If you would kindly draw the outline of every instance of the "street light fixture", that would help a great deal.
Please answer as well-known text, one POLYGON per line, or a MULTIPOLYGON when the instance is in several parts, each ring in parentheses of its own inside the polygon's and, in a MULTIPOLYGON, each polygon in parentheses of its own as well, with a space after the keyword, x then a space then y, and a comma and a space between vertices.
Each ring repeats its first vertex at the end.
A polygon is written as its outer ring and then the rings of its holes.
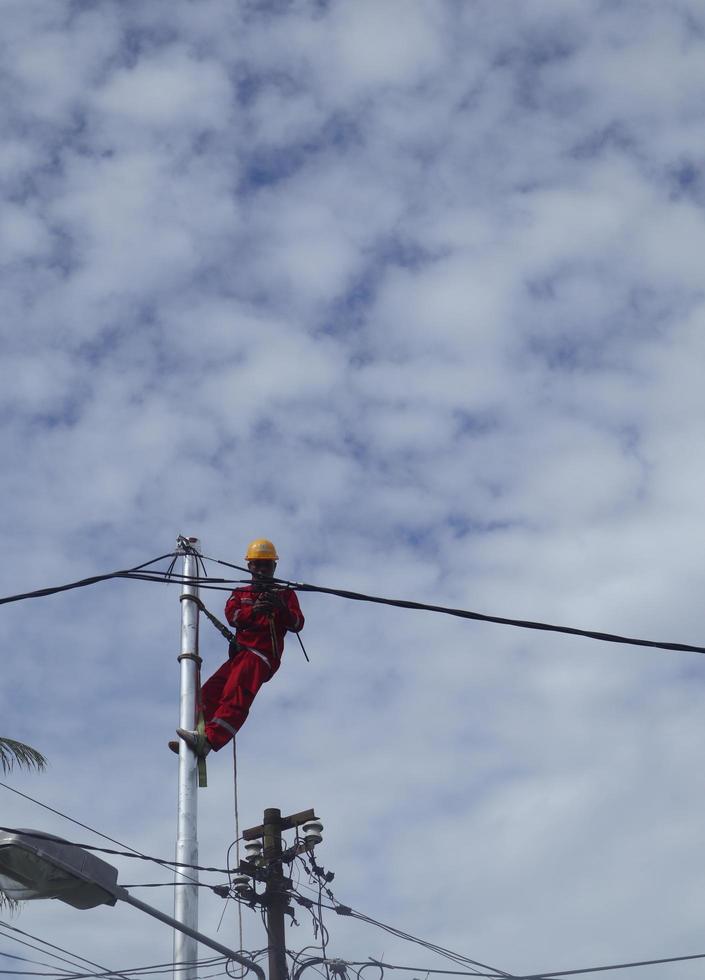
POLYGON ((261 980, 265 980, 264 971, 257 964, 134 897, 124 887, 117 885, 118 872, 115 867, 79 847, 58 837, 34 830, 0 831, 0 890, 9 897, 20 901, 38 899, 57 898, 79 909, 89 909, 103 904, 114 906, 119 899, 139 909, 253 971, 261 980))
POLYGON ((0 832, 0 889, 10 898, 22 901, 43 898, 57 898, 79 909, 89 909, 102 904, 114 905, 118 899, 117 869, 86 851, 68 844, 59 837, 34 831, 22 829, 15 832, 0 832))

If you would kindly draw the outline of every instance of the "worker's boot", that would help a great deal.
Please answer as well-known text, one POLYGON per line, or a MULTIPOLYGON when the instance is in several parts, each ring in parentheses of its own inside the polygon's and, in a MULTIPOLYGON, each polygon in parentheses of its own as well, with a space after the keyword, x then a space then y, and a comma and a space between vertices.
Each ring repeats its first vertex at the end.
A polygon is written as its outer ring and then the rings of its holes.
POLYGON ((170 740, 168 743, 168 748, 173 752, 178 755, 179 753, 179 744, 180 744, 178 740, 170 740))
POLYGON ((203 758, 209 753, 212 748, 210 743, 205 736, 196 731, 192 731, 179 728, 176 731, 177 735, 186 743, 197 756, 203 758))

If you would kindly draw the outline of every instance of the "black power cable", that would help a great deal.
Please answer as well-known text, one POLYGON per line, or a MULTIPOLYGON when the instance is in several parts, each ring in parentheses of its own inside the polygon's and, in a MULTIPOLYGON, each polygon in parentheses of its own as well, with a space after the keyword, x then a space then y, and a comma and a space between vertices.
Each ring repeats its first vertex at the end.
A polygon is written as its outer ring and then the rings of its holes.
MULTIPOLYGON (((270 580, 275 584, 296 591, 331 595, 351 600, 386 605, 399 608, 435 612, 459 618, 526 629, 580 636, 601 641, 678 652, 705 654, 705 646, 665 641, 648 640, 600 631, 590 630, 535 621, 488 615, 464 609, 390 598, 287 580, 274 577, 270 580)), ((234 584, 236 580, 191 578, 188 583, 226 592, 229 584, 234 584)), ((155 572, 143 575, 126 575, 151 581, 168 581, 155 572)), ((204 559, 239 570, 247 571, 240 566, 213 558, 204 559)))
MULTIPOLYGON (((705 654, 705 646, 664 641, 647 640, 623 635, 527 620, 483 614, 469 610, 378 596, 346 590, 289 581, 273 577, 272 583, 297 591, 325 594, 353 600, 385 605, 400 608, 435 612, 460 618, 526 629, 580 636, 601 641, 671 651, 705 654)), ((54 594, 87 586, 115 578, 131 579, 164 583, 192 584, 219 591, 231 591, 231 586, 242 580, 213 579, 197 577, 175 576, 170 569, 166 572, 142 571, 148 566, 175 554, 171 552, 133 568, 91 577, 67 584, 0 598, 0 605, 54 594)), ((204 556, 200 562, 212 561, 222 565, 246 572, 243 566, 204 556)))
POLYGON ((20 601, 25 599, 42 597, 84 587, 115 578, 123 578, 128 577, 133 573, 137 574, 143 569, 164 559, 172 557, 174 553, 170 552, 128 570, 122 570, 90 577, 60 586, 50 587, 33 591, 0 598, 0 605, 20 601))
POLYGON ((665 641, 656 641, 641 639, 615 634, 539 622, 487 615, 467 610, 423 603, 407 600, 392 599, 343 590, 310 585, 302 583, 289 583, 289 587, 302 592, 314 592, 333 595, 353 600, 388 605, 400 608, 437 612, 455 617, 534 630, 554 632, 585 637, 602 641, 674 651, 705 654, 705 647, 665 641))

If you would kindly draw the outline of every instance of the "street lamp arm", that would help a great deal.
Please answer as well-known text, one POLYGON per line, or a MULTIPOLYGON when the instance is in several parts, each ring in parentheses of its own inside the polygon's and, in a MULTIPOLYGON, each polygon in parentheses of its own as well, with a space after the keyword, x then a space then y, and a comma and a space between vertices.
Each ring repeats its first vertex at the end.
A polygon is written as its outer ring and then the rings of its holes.
POLYGON ((190 928, 182 923, 134 897, 123 887, 118 887, 116 891, 116 898, 158 919, 164 923, 205 945, 254 972, 260 980, 266 980, 264 970, 253 961, 246 958, 199 932, 190 928))

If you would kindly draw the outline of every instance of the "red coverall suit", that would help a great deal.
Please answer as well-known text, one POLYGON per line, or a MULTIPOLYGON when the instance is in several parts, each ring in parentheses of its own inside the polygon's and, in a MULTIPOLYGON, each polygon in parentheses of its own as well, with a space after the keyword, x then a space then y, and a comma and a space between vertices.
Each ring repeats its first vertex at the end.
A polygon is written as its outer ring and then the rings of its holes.
POLYGON ((275 600, 271 614, 255 612, 252 607, 259 597, 268 598, 261 588, 250 585, 233 591, 225 606, 227 621, 236 628, 236 641, 231 643, 228 660, 203 684, 201 694, 206 737, 215 751, 221 749, 243 725, 259 688, 268 681, 279 668, 284 644, 284 637, 287 631, 298 632, 303 628, 304 620, 295 591, 288 589, 274 589, 275 600))

